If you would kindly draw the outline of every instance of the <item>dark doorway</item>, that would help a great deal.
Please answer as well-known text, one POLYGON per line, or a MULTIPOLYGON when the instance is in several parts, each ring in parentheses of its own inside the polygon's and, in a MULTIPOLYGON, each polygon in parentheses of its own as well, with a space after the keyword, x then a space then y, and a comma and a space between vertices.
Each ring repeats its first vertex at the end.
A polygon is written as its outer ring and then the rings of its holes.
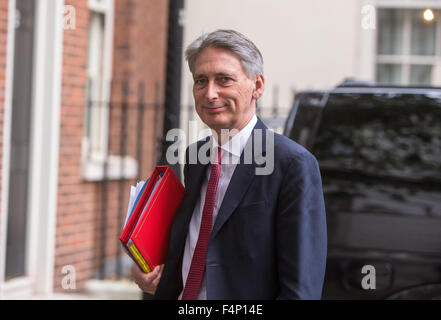
POLYGON ((5 278, 10 279, 25 275, 26 263, 27 220, 28 190, 30 150, 30 129, 32 104, 33 66, 34 24, 35 18, 35 0, 16 0, 16 19, 12 99, 11 146, 10 161, 8 205, 7 244, 5 278))

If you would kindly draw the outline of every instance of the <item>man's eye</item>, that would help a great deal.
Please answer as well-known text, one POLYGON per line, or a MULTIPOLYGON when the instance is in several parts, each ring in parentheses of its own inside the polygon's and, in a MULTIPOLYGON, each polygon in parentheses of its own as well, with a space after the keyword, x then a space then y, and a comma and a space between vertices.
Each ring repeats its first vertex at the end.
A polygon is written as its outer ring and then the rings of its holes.
POLYGON ((220 80, 221 83, 225 84, 230 82, 231 81, 233 80, 229 77, 221 77, 220 80))
POLYGON ((206 80, 204 79, 196 79, 195 81, 195 85, 201 86, 205 84, 206 82, 206 80))

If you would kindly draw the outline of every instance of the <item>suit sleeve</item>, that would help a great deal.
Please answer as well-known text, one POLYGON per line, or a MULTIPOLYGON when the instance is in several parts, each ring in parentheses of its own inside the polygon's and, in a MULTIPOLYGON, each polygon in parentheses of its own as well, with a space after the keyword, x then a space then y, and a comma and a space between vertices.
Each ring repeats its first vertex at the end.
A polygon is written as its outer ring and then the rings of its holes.
POLYGON ((283 179, 281 190, 279 194, 276 222, 277 256, 277 261, 280 291, 279 299, 321 299, 326 264, 327 244, 326 217, 320 173, 317 161, 312 154, 306 152, 298 155, 291 161, 283 179))

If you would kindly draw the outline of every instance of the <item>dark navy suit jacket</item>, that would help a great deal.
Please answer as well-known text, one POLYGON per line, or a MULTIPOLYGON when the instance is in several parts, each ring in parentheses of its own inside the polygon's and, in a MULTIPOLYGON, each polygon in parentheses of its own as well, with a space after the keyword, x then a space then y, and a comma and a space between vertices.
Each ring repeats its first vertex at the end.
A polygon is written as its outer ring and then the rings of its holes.
MULTIPOLYGON (((259 118, 248 143, 253 143, 256 129, 264 130, 261 151, 253 160, 253 164, 245 164, 243 153, 230 182, 212 230, 206 260, 206 277, 207 299, 321 299, 325 271, 327 247, 326 218, 320 173, 317 161, 312 154, 298 144, 282 135, 274 134, 274 169, 271 175, 256 175, 255 167, 265 167, 260 160, 273 150, 267 150, 265 137, 266 127, 259 118)), ((172 230, 169 250, 162 276, 155 294, 155 299, 177 299, 182 289, 182 260, 189 224, 209 164, 188 164, 189 157, 187 148, 184 178, 187 192, 176 214, 172 230)), ((197 150, 208 140, 197 142, 197 150)))

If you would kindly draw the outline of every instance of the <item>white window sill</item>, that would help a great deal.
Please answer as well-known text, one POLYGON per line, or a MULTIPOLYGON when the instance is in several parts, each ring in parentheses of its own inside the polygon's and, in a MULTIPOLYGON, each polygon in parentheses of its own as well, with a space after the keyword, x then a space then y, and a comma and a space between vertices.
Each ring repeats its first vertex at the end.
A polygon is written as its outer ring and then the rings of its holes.
POLYGON ((5 281, 2 285, 3 287, 1 292, 1 296, 0 300, 3 299, 20 299, 24 296, 30 296, 32 293, 32 289, 33 285, 31 279, 28 277, 24 276, 5 281))
POLYGON ((91 157, 88 159, 83 160, 82 173, 83 179, 87 181, 99 181, 108 180, 131 179, 136 178, 138 174, 138 164, 137 160, 131 157, 127 156, 123 157, 115 155, 109 155, 106 160, 104 157, 91 157))

